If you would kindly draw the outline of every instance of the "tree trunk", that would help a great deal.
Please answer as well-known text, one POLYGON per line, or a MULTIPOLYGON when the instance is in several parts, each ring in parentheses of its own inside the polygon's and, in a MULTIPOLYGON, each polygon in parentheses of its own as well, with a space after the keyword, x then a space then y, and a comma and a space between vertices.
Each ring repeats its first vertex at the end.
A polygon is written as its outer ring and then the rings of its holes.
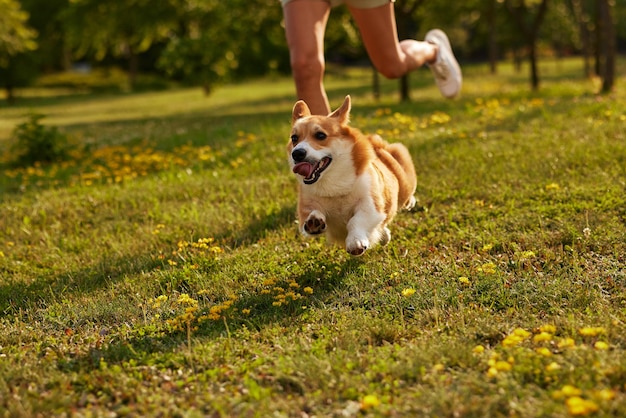
POLYGON ((15 104, 15 100, 14 89, 13 85, 9 84, 5 85, 5 86, 7 105, 11 105, 15 104))
POLYGON ((531 86, 534 91, 539 90, 539 78, 537 62, 536 43, 534 39, 529 45, 529 56, 531 75, 531 86))
POLYGON ((523 1, 506 0, 505 4, 510 14, 523 36, 529 55, 531 70, 531 86, 533 90, 537 90, 539 86, 539 77, 537 63, 537 40, 539 31, 547 10, 548 0, 541 0, 534 18, 529 21, 528 17, 531 13, 523 1))
POLYGON ((489 3, 487 13, 487 18, 489 30, 488 41, 488 50, 490 73, 495 75, 497 72, 497 56, 496 21, 496 0, 490 0, 489 3))
MULTIPOLYGON (((397 33, 400 40, 411 38, 413 37, 418 25, 416 23, 413 16, 418 7, 426 0, 404 0, 404 1, 396 4, 395 10, 397 33)), ((400 78, 399 85, 400 101, 410 101, 410 89, 409 74, 406 74, 400 78)))
POLYGON ((372 82, 373 96, 375 101, 378 102, 380 99, 380 77, 378 72, 374 66, 372 66, 372 82))
POLYGON ((601 70, 600 75, 602 79, 602 92, 605 93, 612 91, 615 79, 615 59, 616 49, 615 30, 611 13, 611 6, 608 0, 597 0, 598 8, 598 27, 600 34, 600 48, 601 70))

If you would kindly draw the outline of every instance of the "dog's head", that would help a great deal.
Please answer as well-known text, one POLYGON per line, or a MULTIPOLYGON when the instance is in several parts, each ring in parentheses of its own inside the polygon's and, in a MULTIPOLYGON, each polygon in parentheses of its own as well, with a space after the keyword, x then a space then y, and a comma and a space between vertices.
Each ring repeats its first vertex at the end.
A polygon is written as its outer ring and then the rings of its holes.
POLYGON ((321 178, 324 173, 330 173, 337 158, 344 154, 349 153, 351 146, 348 126, 351 103, 350 95, 346 97, 342 105, 336 110, 327 116, 312 115, 306 103, 300 99, 294 106, 292 116, 292 128, 288 148, 290 165, 293 172, 302 177, 303 184, 314 184, 321 178))

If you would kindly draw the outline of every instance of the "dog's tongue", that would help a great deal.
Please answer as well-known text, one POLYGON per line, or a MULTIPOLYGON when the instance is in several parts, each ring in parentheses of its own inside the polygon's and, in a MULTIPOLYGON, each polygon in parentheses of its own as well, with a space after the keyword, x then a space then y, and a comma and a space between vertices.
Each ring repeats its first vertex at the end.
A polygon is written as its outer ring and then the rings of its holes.
POLYGON ((307 178, 313 173, 314 169, 314 165, 310 163, 306 162, 301 162, 296 164, 293 168, 293 172, 307 178))

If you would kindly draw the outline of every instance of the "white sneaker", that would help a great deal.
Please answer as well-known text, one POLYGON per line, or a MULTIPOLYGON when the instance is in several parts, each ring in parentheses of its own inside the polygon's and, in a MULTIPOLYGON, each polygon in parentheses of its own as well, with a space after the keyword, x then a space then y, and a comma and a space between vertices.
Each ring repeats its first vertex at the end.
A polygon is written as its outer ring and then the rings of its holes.
POLYGON ((433 29, 428 32, 425 37, 425 41, 438 46, 438 54, 435 62, 431 64, 427 64, 431 70, 434 76, 438 87, 443 96, 447 98, 454 98, 459 95, 462 84, 462 75, 460 67, 454 55, 447 35, 442 31, 438 29, 433 29))

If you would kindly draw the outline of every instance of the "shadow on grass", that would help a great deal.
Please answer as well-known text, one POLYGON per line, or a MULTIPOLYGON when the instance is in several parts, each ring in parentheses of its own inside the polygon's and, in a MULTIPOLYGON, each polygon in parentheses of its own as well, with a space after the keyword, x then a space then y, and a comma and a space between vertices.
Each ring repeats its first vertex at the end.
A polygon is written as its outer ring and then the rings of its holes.
MULTIPOLYGON (((156 259, 153 253, 140 253, 119 257, 103 256, 100 260, 76 270, 60 274, 44 273, 31 283, 26 285, 11 283, 0 285, 0 317, 11 316, 23 311, 40 308, 44 308, 48 305, 62 300, 69 293, 89 293, 105 287, 122 280, 126 277, 157 270, 164 267, 164 261, 156 259)), ((292 224, 295 218, 295 205, 289 205, 252 220, 245 227, 232 232, 226 231, 216 235, 216 240, 219 244, 234 248, 251 245, 266 237, 268 233, 292 224)))
MULTIPOLYGON (((149 327, 138 329, 128 338, 114 339, 111 343, 101 346, 94 346, 84 354, 70 359, 64 358, 59 359, 59 368, 70 371, 88 371, 98 368, 101 361, 111 364, 117 364, 133 360, 145 361, 154 354, 173 353, 181 354, 180 347, 187 344, 187 335, 183 332, 168 333, 154 332, 149 327)), ((293 302, 285 306, 274 306, 272 296, 255 293, 238 299, 233 307, 240 311, 251 307, 254 313, 245 319, 241 317, 222 320, 212 320, 203 322, 193 334, 194 339, 202 338, 209 339, 228 337, 233 333, 245 328, 251 330, 261 330, 269 326, 291 323, 308 311, 302 308, 304 302, 300 303, 293 302)), ((348 257, 338 262, 331 260, 324 262, 317 261, 303 273, 291 278, 303 287, 315 286, 315 301, 307 304, 323 303, 327 296, 343 286, 343 280, 351 271, 360 267, 363 263, 360 259, 348 257)))

